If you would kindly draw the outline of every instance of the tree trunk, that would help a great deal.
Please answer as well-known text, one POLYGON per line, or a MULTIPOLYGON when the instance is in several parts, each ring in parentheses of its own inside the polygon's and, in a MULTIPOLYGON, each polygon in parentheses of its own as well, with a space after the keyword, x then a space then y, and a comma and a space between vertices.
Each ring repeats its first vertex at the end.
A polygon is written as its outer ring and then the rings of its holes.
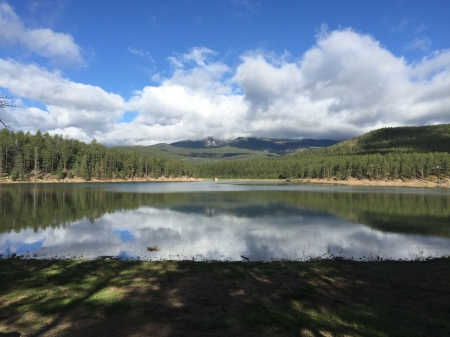
POLYGON ((35 147, 35 151, 34 158, 35 156, 34 161, 35 159, 34 167, 35 173, 34 182, 36 182, 38 173, 38 149, 39 148, 35 147))

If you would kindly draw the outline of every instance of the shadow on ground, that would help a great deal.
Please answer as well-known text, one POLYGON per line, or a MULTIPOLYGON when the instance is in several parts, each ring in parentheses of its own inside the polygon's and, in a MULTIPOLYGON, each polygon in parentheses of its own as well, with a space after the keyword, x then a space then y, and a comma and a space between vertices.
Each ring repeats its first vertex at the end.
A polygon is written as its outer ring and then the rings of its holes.
POLYGON ((247 263, 170 261, 147 262, 107 260, 99 261, 48 261, 7 259, 0 261, 0 336, 230 336, 253 336, 266 335, 289 336, 413 336, 431 335, 441 336, 450 334, 450 259, 440 259, 424 262, 357 262, 337 260, 300 263, 293 262, 247 263))

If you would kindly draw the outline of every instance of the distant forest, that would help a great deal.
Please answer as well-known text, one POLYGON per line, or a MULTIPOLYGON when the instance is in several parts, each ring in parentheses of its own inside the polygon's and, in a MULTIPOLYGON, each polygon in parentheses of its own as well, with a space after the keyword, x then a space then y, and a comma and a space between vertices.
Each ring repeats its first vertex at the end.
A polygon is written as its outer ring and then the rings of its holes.
POLYGON ((284 179, 295 178, 301 179, 324 178, 348 179, 350 177, 361 179, 379 180, 384 179, 427 179, 436 180, 450 177, 450 153, 397 153, 362 155, 358 154, 350 155, 335 155, 326 150, 316 150, 279 158, 257 159, 244 161, 222 162, 200 165, 198 171, 199 176, 204 177, 233 178, 266 178, 273 179, 280 178, 284 179))
POLYGON ((326 148, 313 150, 277 158, 255 159, 246 161, 220 162, 199 166, 199 175, 209 177, 215 176, 225 178, 325 178, 346 179, 350 177, 361 179, 377 180, 382 179, 446 179, 450 177, 450 124, 410 127, 382 128, 352 139, 347 140, 326 148))
POLYGON ((159 158, 142 156, 134 152, 122 152, 105 147, 94 140, 88 144, 71 138, 58 135, 51 136, 47 133, 43 134, 39 131, 34 135, 20 131, 15 133, 4 128, 0 133, 0 177, 10 176, 13 181, 40 178, 46 174, 56 174, 58 179, 80 177, 87 181, 93 177, 97 179, 130 179, 142 177, 179 176, 193 176, 195 167, 182 161, 171 160, 166 158, 159 158))
POLYGON ((306 178, 346 179, 350 177, 375 180, 386 179, 418 179, 441 180, 450 178, 450 123, 435 126, 415 127, 387 128, 376 130, 362 136, 347 140, 327 148, 317 149, 280 157, 242 160, 217 161, 213 163, 194 164, 179 160, 143 155, 136 152, 125 152, 103 146, 94 140, 89 144, 63 136, 38 132, 34 135, 20 131, 15 133, 6 129, 0 130, 0 177, 10 176, 12 180, 33 180, 47 174, 56 174, 59 179, 80 177, 87 181, 93 178, 100 179, 129 179, 151 177, 178 177, 183 176, 205 178, 209 177, 228 178, 269 178, 273 179, 306 178))

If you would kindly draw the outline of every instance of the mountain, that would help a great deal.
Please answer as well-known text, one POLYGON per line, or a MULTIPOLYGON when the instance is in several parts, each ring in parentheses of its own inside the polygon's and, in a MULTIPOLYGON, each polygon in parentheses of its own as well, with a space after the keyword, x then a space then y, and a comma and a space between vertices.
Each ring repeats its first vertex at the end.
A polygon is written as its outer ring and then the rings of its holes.
POLYGON ((438 152, 450 152, 450 124, 439 124, 439 125, 396 127, 378 129, 357 137, 348 140, 342 141, 335 145, 328 148, 327 151, 337 154, 374 154, 378 153, 383 154, 393 152, 419 153, 438 152))
POLYGON ((245 161, 231 161, 205 164, 198 166, 198 177, 214 177, 231 179, 240 178, 263 179, 261 178, 274 179, 278 178, 285 179, 327 179, 331 182, 336 180, 363 179, 385 181, 401 179, 405 181, 420 180, 420 184, 433 184, 437 183, 448 184, 450 177, 450 124, 428 126, 385 128, 376 130, 331 146, 274 158, 261 158, 245 161))
POLYGON ((242 137, 226 140, 217 140, 211 137, 206 138, 206 139, 194 141, 189 140, 172 143, 170 145, 175 147, 182 148, 198 149, 211 148, 231 147, 256 151, 266 151, 270 153, 274 153, 281 155, 292 153, 311 148, 326 147, 336 144, 338 142, 334 140, 327 140, 305 139, 298 140, 294 139, 280 139, 266 138, 246 137, 242 137))
POLYGON ((169 144, 159 144, 148 146, 122 146, 114 148, 123 151, 133 151, 145 155, 175 159, 180 159, 191 162, 212 162, 220 160, 231 160, 282 156, 288 154, 299 152, 315 148, 326 147, 336 144, 338 141, 329 140, 301 139, 303 140, 247 137, 242 137, 225 140, 216 139, 211 137, 200 140, 187 140, 176 142, 169 144))

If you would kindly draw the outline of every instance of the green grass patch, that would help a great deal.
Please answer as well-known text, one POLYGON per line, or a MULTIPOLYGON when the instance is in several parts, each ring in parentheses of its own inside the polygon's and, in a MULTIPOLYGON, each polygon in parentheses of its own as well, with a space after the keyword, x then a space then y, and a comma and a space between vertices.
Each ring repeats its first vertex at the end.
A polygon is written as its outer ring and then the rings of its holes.
POLYGON ((450 324, 447 314, 450 310, 450 260, 446 258, 423 262, 414 261, 402 262, 356 262, 339 260, 305 262, 240 263, 172 261, 150 262, 105 260, 97 261, 51 261, 29 260, 24 268, 25 261, 17 259, 0 260, 0 332, 20 332, 23 336, 44 334, 49 336, 76 335, 88 330, 100 336, 110 331, 120 335, 145 334, 157 335, 169 330, 174 334, 225 335, 243 336, 253 333, 308 336, 339 335, 353 336, 430 335, 450 335, 450 324))

